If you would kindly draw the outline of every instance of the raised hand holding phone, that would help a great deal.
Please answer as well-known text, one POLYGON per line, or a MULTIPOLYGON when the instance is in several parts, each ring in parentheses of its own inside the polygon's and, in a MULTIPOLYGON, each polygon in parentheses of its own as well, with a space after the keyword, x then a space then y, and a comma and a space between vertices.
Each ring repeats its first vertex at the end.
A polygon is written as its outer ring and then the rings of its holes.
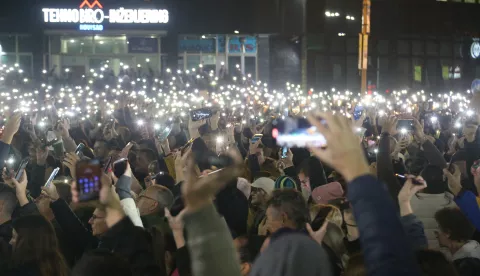
POLYGON ((23 206, 29 203, 26 193, 28 180, 27 177, 26 172, 24 171, 21 176, 19 181, 18 181, 14 178, 10 179, 13 184, 15 188, 16 195, 19 202, 20 206, 23 206))

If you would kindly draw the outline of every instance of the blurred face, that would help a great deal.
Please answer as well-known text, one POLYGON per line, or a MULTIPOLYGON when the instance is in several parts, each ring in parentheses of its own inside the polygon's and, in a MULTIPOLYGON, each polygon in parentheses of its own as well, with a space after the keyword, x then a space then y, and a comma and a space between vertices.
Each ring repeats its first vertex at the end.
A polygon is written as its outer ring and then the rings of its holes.
POLYGON ((135 172, 139 173, 143 173, 148 174, 149 161, 146 156, 145 154, 140 152, 140 153, 137 154, 136 159, 135 166, 136 164, 135 171, 135 172))
POLYGON ((92 232, 93 236, 99 236, 105 233, 108 229, 105 219, 106 215, 105 211, 103 211, 97 208, 94 212, 92 216, 89 221, 89 225, 90 224, 92 228, 92 232))
POLYGON ((15 230, 14 228, 12 231, 12 237, 10 241, 11 242, 9 242, 13 249, 14 251, 17 243, 18 238, 18 234, 15 230))
POLYGON ((156 211, 158 204, 154 197, 155 195, 155 189, 149 188, 148 188, 140 194, 137 199, 137 208, 139 209, 140 215, 141 216, 149 215, 150 214, 156 211))
POLYGON ((463 127, 463 134, 467 137, 475 137, 476 132, 478 128, 478 126, 473 124, 468 124, 463 127))
POLYGON ((96 141, 94 145, 94 153, 95 157, 104 159, 107 155, 107 149, 104 142, 100 141, 96 141))
POLYGON ((298 175, 301 185, 302 189, 303 189, 303 187, 310 189, 311 188, 310 181, 309 177, 308 177, 302 172, 301 171, 298 175))
POLYGON ((266 217, 267 217, 266 221, 267 229, 269 233, 273 233, 284 226, 284 220, 281 213, 273 207, 268 207, 266 213, 266 217))
POLYGON ((440 227, 438 227, 439 230, 434 232, 439 243, 440 247, 448 247, 449 244, 451 244, 449 237, 449 235, 441 230, 440 231, 440 227))
POLYGON ((252 187, 251 192, 251 203, 254 205, 261 205, 265 203, 267 199, 267 194, 264 190, 260 188, 252 187))

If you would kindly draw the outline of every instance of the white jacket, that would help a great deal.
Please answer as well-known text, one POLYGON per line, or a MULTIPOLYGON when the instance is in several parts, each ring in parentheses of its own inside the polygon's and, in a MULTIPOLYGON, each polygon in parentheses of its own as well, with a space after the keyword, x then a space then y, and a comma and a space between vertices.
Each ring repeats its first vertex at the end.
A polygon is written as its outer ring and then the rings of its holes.
POLYGON ((135 226, 142 227, 143 229, 143 224, 141 220, 138 208, 136 206, 135 201, 131 198, 126 198, 120 201, 120 202, 123 209, 125 213, 130 219, 135 226))
POLYGON ((429 249, 439 249, 440 247, 436 238, 435 231, 438 231, 438 226, 435 219, 435 212, 446 207, 456 207, 456 205, 451 194, 432 194, 418 193, 417 196, 412 196, 411 202, 412 210, 419 220, 423 223, 426 237, 428 241, 429 249))

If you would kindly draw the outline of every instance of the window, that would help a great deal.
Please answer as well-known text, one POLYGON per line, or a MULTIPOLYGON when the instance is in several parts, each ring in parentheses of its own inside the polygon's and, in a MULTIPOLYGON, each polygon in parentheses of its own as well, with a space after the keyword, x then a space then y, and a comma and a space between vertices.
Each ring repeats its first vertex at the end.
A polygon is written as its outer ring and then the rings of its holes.
POLYGON ((186 68, 187 70, 191 70, 193 68, 198 68, 199 64, 201 63, 200 56, 201 55, 187 55, 187 59, 186 68))
POLYGON ((466 4, 467 3, 471 3, 475 4, 476 2, 476 0, 464 0, 466 4))
POLYGON ((408 55, 409 53, 408 41, 400 40, 397 45, 397 53, 403 55, 408 55))
POLYGON ((30 73, 31 73, 32 69, 32 56, 30 55, 20 55, 19 58, 19 64, 22 69, 30 73))
POLYGON ((126 37, 107 37, 95 36, 95 53, 106 54, 122 54, 127 53, 127 44, 126 37))
POLYGON ((379 39, 377 49, 378 47, 378 53, 384 55, 389 53, 389 41, 387 40, 380 40, 379 39))
POLYGON ((423 45, 423 41, 413 41, 412 44, 412 51, 413 55, 423 55, 424 53, 423 45))
POLYGON ((251 74, 251 78, 255 80, 256 78, 256 57, 245 57, 245 73, 246 75, 251 74))
POLYGON ((438 44, 435 42, 429 42, 431 41, 427 42, 427 55, 438 55, 438 46, 437 48, 438 44))
POLYGON ((5 55, 1 55, 0 57, 1 63, 9 66, 13 66, 16 62, 16 56, 13 54, 7 54, 5 55))
MULTIPOLYGON (((86 36, 88 37, 62 37, 60 42, 61 46, 61 53, 66 54, 89 54, 93 53, 93 41, 91 36, 86 36)), ((53 46, 54 44, 52 38, 52 53, 56 53, 53 46)))

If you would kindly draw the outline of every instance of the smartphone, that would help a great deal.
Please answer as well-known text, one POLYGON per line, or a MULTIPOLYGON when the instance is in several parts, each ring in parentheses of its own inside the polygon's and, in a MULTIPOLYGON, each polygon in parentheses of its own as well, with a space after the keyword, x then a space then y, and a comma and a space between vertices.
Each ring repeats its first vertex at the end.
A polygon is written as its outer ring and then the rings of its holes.
POLYGON ((126 158, 121 158, 113 163, 113 171, 116 177, 118 178, 122 176, 125 173, 127 166, 128 159, 126 158))
POLYGON ((101 181, 102 171, 101 166, 99 160, 93 159, 91 160, 82 160, 77 163, 76 167, 76 171, 77 189, 79 196, 79 201, 88 201, 98 199, 101 188, 101 181))
POLYGON ((110 167, 112 162, 112 158, 114 157, 110 156, 105 164, 104 168, 104 172, 107 173, 108 173, 110 167))
POLYGON ((198 121, 202 120, 207 119, 213 116, 214 112, 211 109, 207 108, 199 108, 201 109, 192 110, 190 113, 192 121, 198 121))
POLYGON ((43 147, 48 147, 52 146, 58 142, 58 139, 53 139, 53 140, 45 142, 44 143, 43 147))
POLYGON ((360 105, 356 105, 353 112, 353 116, 355 121, 359 120, 362 116, 364 111, 364 107, 360 105))
POLYGON ((167 138, 171 132, 172 131, 172 127, 168 126, 166 126, 162 129, 155 130, 155 135, 159 141, 163 141, 167 139, 167 138))
POLYGON ((281 158, 283 159, 287 158, 288 152, 288 147, 284 146, 283 148, 282 146, 282 151, 281 158))
POLYGON ((85 147, 86 146, 82 143, 80 143, 76 148, 75 153, 78 157, 79 155, 79 154, 83 152, 83 150, 85 147))
POLYGON ((47 187, 50 185, 58 173, 60 169, 59 167, 58 167, 54 169, 49 177, 46 182, 44 186, 47 187))
POLYGON ((401 119, 403 120, 398 120, 397 125, 397 130, 399 130, 402 132, 410 132, 414 130, 414 123, 413 119, 401 119))
POLYGON ((25 169, 28 164, 30 160, 30 158, 28 157, 24 159, 23 159, 20 164, 14 177, 18 181, 20 181, 21 178, 25 169))
MULTIPOLYGON (((294 147, 304 148, 309 146, 316 147, 323 147, 327 145, 327 141, 323 135, 317 131, 316 127, 310 124, 307 119, 303 118, 293 118, 289 117, 284 120, 279 120, 274 122, 274 126, 272 130, 272 135, 276 140, 278 146, 291 148, 294 147)), ((323 120, 322 123, 326 123, 323 120)))
POLYGON ((256 143, 258 140, 262 139, 263 135, 264 134, 256 134, 252 137, 251 142, 252 144, 256 143))
MULTIPOLYGON (((424 184, 415 179, 412 179, 412 184, 417 185, 422 185, 424 184)), ((395 174, 396 177, 403 179, 406 181, 407 179, 408 178, 404 175, 399 174, 395 174)))

